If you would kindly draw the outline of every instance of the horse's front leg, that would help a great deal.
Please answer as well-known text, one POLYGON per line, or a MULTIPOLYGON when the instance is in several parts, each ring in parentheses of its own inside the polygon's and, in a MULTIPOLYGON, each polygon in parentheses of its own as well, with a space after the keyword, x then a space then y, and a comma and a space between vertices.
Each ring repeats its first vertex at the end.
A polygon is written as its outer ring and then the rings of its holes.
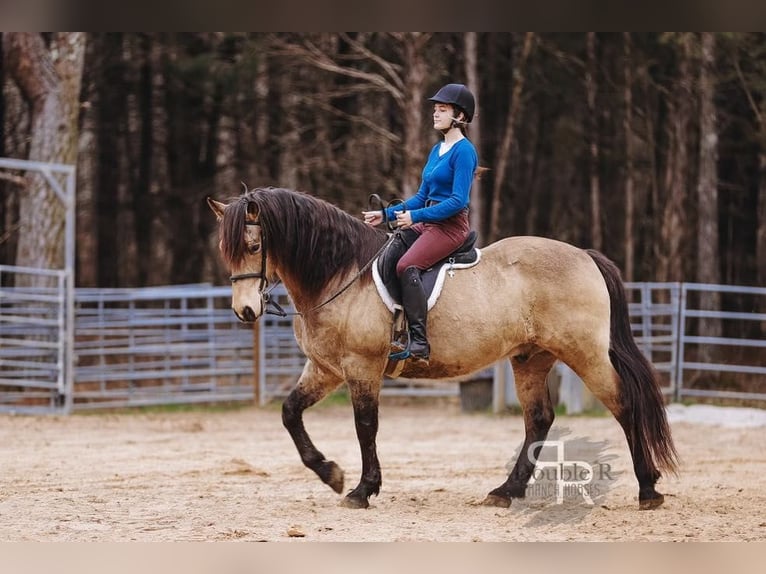
POLYGON ((282 417, 283 423, 293 440, 303 463, 317 474, 323 482, 329 485, 335 492, 339 493, 343 492, 344 474, 341 468, 333 461, 326 460, 324 456, 314 445, 305 429, 302 415, 303 411, 318 402, 343 382, 336 377, 319 370, 309 359, 305 365, 298 383, 285 400, 282 407, 282 417))
POLYGON ((376 437, 378 429, 378 417, 380 382, 349 380, 348 384, 353 405, 356 431, 361 450, 362 466, 362 472, 360 481, 356 488, 349 492, 340 504, 349 508, 367 508, 369 504, 369 496, 378 494, 382 483, 381 471, 376 449, 376 437))

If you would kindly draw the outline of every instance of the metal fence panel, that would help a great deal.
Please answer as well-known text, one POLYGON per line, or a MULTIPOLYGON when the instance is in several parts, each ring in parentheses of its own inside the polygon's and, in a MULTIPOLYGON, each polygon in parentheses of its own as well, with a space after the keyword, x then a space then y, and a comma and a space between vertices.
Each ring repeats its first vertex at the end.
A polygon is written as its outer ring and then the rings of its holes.
POLYGON ((200 285, 130 289, 79 289, 76 296, 76 326, 75 349, 77 357, 73 406, 75 410, 136 406, 155 404, 252 400, 254 396, 253 373, 253 327, 239 323, 229 309, 231 289, 200 285))
POLYGON ((766 310, 766 288, 683 283, 681 297, 678 369, 677 376, 677 398, 692 396, 725 399, 766 400, 766 340, 763 335, 766 323, 766 313, 758 311, 766 310), (717 310, 706 309, 702 303, 705 294, 713 293, 718 299, 717 310))
POLYGON ((638 283, 630 282, 625 284, 626 294, 629 298, 629 309, 632 331, 638 346, 654 366, 661 378, 662 392, 673 397, 676 393, 678 345, 680 323, 679 314, 681 291, 681 283, 651 282, 638 283))
POLYGON ((67 338, 66 293, 67 273, 62 270, 49 270, 0 265, 0 291, 0 412, 11 412, 35 414, 64 412, 65 406, 63 399, 66 395, 67 338), (47 278, 53 287, 14 287, 24 282, 15 280, 25 275, 47 278))
MULTIPOLYGON (((264 315, 259 321, 258 371, 259 401, 262 406, 272 400, 285 397, 295 384, 302 372, 306 359, 299 347, 295 338, 293 327, 293 316, 281 317, 273 315, 264 315)), ((271 291, 270 297, 288 313, 294 312, 294 308, 283 285, 279 285, 271 291)))
MULTIPOLYGON (((662 378, 663 392, 672 397, 697 394, 697 390, 682 387, 685 370, 700 366, 698 362, 684 361, 680 346, 705 342, 688 335, 684 338, 682 314, 686 301, 680 283, 627 283, 626 290, 628 295, 632 329, 638 345, 654 365, 662 378)), ((260 319, 256 371, 260 404, 285 397, 300 377, 306 358, 298 347, 293 330, 293 318, 268 315, 260 319)), ((429 383, 410 381, 403 379, 385 379, 382 394, 413 396, 456 396, 459 391, 458 383, 429 383)), ((721 345, 751 346, 757 349, 763 346, 763 340, 723 337, 716 341, 721 345)), ((292 304, 283 286, 279 286, 271 292, 276 301, 287 311, 293 311, 292 304)), ((179 320, 171 316, 160 317, 156 313, 151 317, 143 319, 143 329, 165 323, 174 324, 179 320)), ((150 331, 134 331, 134 336, 142 335, 147 353, 157 349, 151 346, 161 334, 150 331)), ((182 375, 181 364, 169 364, 167 359, 160 364, 145 363, 143 368, 171 370, 182 375)), ((761 366, 723 364, 731 372, 760 373, 761 366)), ((238 365, 242 378, 250 374, 252 366, 242 362, 238 365)), ((235 321, 228 308, 222 310, 221 321, 235 321)), ((741 314, 724 312, 723 316, 736 318, 751 317, 749 313, 741 314)), ((722 367, 717 362, 704 363, 703 368, 713 370, 722 367)), ((730 391, 714 390, 709 392, 721 397, 730 396, 730 391)), ((685 313, 687 317, 707 314, 690 309, 685 313)), ((230 292, 229 288, 220 288, 227 305, 230 292)), ((766 398, 764 394, 738 395, 746 397, 766 398)), ((101 341, 102 346, 109 348, 110 344, 108 338, 101 341)), ((238 344, 246 348, 250 342, 240 340, 238 344)), ((489 370, 480 376, 493 376, 489 370)), ((762 319, 757 313, 752 319, 762 319)), ((147 377, 139 373, 134 378, 147 377)), ((134 311, 136 318, 141 315, 134 311)))
MULTIPOLYGON (((239 323, 230 310, 231 288, 201 285, 124 289, 77 289, 73 352, 77 356, 71 391, 66 380, 66 274, 62 271, 32 270, 55 278, 58 286, 48 289, 24 289, 4 287, 0 291, 0 412, 68 412, 67 403, 76 410, 156 404, 253 400, 256 389, 261 404, 286 396, 298 380, 306 360, 294 338, 292 317, 263 316, 258 325, 257 346, 252 326, 239 323)), ((762 333, 766 315, 756 310, 766 308, 766 289, 667 283, 628 283, 627 287, 632 330, 639 346, 661 374, 664 392, 677 399, 690 396, 765 400, 766 346, 762 333), (716 292, 728 297, 716 312, 699 308, 693 293, 716 292), (699 331, 700 321, 721 321, 721 336, 709 337, 699 331), (734 381, 749 380, 749 386, 726 382, 729 374, 734 381), (749 297, 746 306, 754 312, 743 311, 742 297, 749 297)), ((459 383, 384 380, 383 395, 452 396, 459 394, 459 383)), ((293 309, 283 286, 271 293, 283 308, 293 309)), ((581 385, 562 394, 578 405, 584 402, 572 392, 585 393, 581 385)), ((20 269, 0 266, 0 273, 18 273, 20 269)), ((477 376, 492 378, 492 368, 477 376)))

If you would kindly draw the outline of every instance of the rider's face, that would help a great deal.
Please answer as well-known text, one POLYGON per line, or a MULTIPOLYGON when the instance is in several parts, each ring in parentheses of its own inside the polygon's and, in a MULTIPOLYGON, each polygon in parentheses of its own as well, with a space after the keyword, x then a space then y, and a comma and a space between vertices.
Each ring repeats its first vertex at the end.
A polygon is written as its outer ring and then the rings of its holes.
POLYGON ((451 104, 435 103, 433 110, 433 128, 439 130, 449 129, 452 125, 455 110, 451 104))

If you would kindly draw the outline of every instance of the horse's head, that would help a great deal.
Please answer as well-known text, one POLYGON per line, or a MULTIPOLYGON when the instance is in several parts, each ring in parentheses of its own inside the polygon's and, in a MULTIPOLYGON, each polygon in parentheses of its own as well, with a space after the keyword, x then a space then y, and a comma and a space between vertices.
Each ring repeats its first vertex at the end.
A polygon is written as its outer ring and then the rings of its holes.
POLYGON ((232 291, 232 308, 237 317, 244 322, 254 322, 264 313, 267 297, 265 293, 270 281, 274 281, 275 277, 268 266, 262 228, 259 221, 257 207, 244 197, 227 204, 221 203, 208 197, 207 202, 219 222, 219 247, 222 257, 229 267, 231 273, 232 291))

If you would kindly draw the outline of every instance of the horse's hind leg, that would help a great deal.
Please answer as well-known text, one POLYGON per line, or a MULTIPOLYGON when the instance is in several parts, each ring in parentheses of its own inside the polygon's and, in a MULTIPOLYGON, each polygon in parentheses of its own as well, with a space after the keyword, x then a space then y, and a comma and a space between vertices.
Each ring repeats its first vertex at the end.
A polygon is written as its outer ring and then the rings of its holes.
MULTIPOLYGON (((588 356, 581 351, 566 361, 582 378, 584 382, 611 411, 623 428, 629 445, 639 486, 639 509, 650 509, 661 505, 665 498, 653 488, 662 471, 676 472, 677 455, 665 412, 664 399, 655 370, 636 344, 633 336, 625 290, 617 267, 600 252, 587 250, 603 277, 610 297, 609 337, 596 335, 595 342, 588 356)), ((577 338, 581 344, 581 349, 588 349, 581 343, 587 338, 583 335, 577 338)), ((599 307, 593 307, 596 319, 599 307)))
POLYGON ((527 484, 534 470, 535 463, 530 460, 529 451, 531 445, 535 461, 538 456, 555 416, 546 381, 546 377, 556 359, 553 355, 545 351, 540 351, 532 355, 517 355, 512 358, 517 395, 522 408, 525 426, 525 440, 521 451, 515 464, 506 481, 500 486, 489 493, 483 502, 484 505, 509 507, 513 498, 525 498, 527 484))
POLYGON ((318 370, 311 360, 307 360, 297 386, 293 389, 284 402, 282 408, 282 417, 283 423, 293 440, 302 461, 308 468, 312 470, 337 493, 341 493, 343 489, 344 475, 340 467, 333 461, 326 460, 324 456, 314 445, 305 429, 302 416, 303 411, 323 398, 342 382, 338 378, 318 370))
MULTIPOLYGON (((605 406, 609 409, 621 426, 626 437, 629 449, 631 453, 635 475, 639 484, 639 509, 644 510, 656 508, 664 502, 664 496, 655 489, 655 485, 661 474, 656 465, 642 444, 646 437, 639 419, 647 415, 631 404, 631 400, 621 396, 620 383, 619 377, 610 362, 606 359, 600 362, 591 358, 589 369, 578 372, 584 383, 605 406)), ((647 385, 654 384, 650 381, 645 381, 647 385)))
POLYGON ((378 429, 378 415, 380 382, 352 380, 348 381, 354 412, 356 431, 361 451, 362 465, 362 472, 360 481, 356 488, 347 494, 341 503, 342 506, 350 508, 367 508, 369 504, 369 496, 378 494, 382 483, 381 471, 376 449, 376 437, 378 429))

